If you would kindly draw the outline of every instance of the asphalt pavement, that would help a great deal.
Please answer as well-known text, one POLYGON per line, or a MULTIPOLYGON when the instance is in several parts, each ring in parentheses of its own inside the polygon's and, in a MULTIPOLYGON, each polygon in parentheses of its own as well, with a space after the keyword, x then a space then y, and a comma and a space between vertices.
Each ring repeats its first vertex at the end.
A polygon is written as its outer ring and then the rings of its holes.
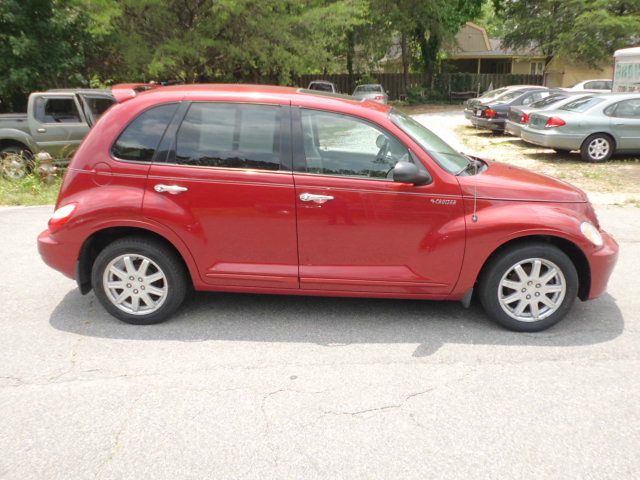
POLYGON ((621 256, 607 294, 596 302, 579 302, 565 320, 545 333, 529 334, 507 332, 488 320, 477 305, 466 311, 459 303, 394 300, 343 299, 199 293, 168 323, 145 327, 126 325, 107 315, 92 293, 82 297, 72 282, 43 264, 36 251, 36 234, 44 228, 52 207, 0 208, 0 340, 0 478, 12 479, 361 478, 365 479, 434 478, 639 478, 640 472, 640 303, 638 292, 640 265, 640 208, 604 206, 598 208, 599 218, 621 243, 621 256))

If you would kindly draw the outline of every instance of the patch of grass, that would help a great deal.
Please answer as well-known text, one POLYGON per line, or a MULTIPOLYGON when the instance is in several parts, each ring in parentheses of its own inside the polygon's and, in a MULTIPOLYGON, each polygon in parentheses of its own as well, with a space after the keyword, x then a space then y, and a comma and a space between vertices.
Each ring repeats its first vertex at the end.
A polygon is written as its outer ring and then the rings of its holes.
POLYGON ((62 177, 59 173, 55 181, 51 184, 44 184, 37 175, 30 175, 18 180, 10 180, 0 177, 0 205, 42 205, 55 203, 62 181, 62 177))

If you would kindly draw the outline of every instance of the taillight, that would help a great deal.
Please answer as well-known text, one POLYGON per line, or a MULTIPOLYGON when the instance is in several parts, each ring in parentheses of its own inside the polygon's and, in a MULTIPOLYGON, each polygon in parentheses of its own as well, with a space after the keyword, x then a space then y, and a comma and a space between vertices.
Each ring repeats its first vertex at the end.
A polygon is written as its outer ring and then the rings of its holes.
POLYGON ((54 231, 58 229, 68 222, 72 214, 76 207, 77 203, 70 203, 55 210, 48 223, 50 231, 54 231))
POLYGON ((552 117, 547 120, 545 127, 549 128, 556 127, 560 127, 566 125, 566 122, 562 119, 558 117, 552 117))
POLYGON ((529 115, 525 113, 521 116, 520 121, 521 124, 525 124, 529 123, 529 115))
POLYGON ((497 112, 494 110, 490 108, 489 108, 484 111, 485 118, 494 118, 497 116, 497 112))
POLYGON ((382 95, 376 95, 374 98, 379 101, 384 100, 384 96, 382 95))

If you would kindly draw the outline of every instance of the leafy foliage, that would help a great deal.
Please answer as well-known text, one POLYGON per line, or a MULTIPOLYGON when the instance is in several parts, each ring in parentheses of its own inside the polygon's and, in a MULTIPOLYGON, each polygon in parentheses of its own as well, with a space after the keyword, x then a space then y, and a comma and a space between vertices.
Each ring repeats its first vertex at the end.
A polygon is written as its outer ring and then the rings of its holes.
POLYGON ((560 55, 591 66, 595 66, 610 58, 614 50, 631 45, 638 40, 638 33, 640 29, 640 3, 636 0, 541 0, 534 2, 526 0, 494 0, 495 11, 504 19, 504 44, 511 47, 520 48, 534 46, 540 48, 549 61, 554 55, 560 55))
POLYGON ((86 81, 84 65, 86 51, 91 48, 91 39, 87 29, 87 18, 78 7, 66 0, 1 0, 0 5, 0 80, 0 91, 4 109, 22 107, 29 92, 53 85, 63 86, 81 84, 86 81))

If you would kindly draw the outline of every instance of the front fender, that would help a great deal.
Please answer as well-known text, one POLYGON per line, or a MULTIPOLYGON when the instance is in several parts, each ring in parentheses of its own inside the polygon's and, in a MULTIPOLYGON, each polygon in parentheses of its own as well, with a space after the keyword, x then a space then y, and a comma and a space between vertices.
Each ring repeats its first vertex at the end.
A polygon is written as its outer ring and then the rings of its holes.
POLYGON ((477 223, 472 220, 472 201, 465 200, 467 237, 465 253, 460 277, 450 297, 452 299, 461 299, 468 290, 473 287, 484 265, 494 252, 509 242, 519 239, 540 236, 559 238, 575 244, 588 258, 590 251, 597 250, 581 233, 580 224, 589 218, 585 214, 588 204, 579 203, 513 202, 479 201, 477 209, 477 223))

